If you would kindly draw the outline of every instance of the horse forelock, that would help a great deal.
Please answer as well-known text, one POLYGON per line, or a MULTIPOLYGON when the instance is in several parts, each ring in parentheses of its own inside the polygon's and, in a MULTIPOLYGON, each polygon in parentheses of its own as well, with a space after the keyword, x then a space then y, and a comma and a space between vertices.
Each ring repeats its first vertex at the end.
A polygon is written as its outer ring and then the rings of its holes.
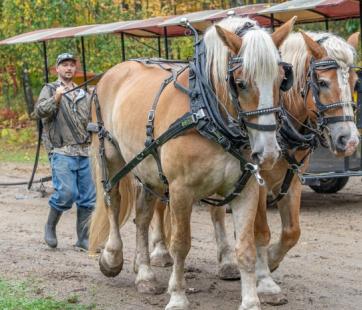
MULTIPOLYGON (((304 40, 300 33, 291 33, 281 46, 280 50, 283 61, 289 62, 293 65, 294 81, 292 91, 288 92, 288 96, 299 96, 306 82, 306 68, 309 64, 306 63, 309 58, 308 50, 304 40)), ((355 57, 355 52, 354 48, 341 38, 329 33, 323 32, 317 33, 311 32, 307 32, 308 35, 316 41, 322 38, 328 37, 328 39, 324 40, 321 44, 326 50, 329 57, 337 61, 338 64, 342 67, 346 67, 349 65, 353 64, 355 57)))
MULTIPOLYGON (((234 33, 238 28, 242 28, 246 23, 250 23, 254 26, 246 32, 242 38, 242 46, 238 55, 243 58, 243 79, 250 80, 257 82, 273 81, 277 77, 278 71, 279 54, 269 34, 258 26, 257 22, 249 18, 233 17, 229 17, 218 23, 219 26, 234 33)), ((206 70, 209 80, 213 82, 219 98, 228 99, 227 89, 228 89, 227 81, 228 59, 230 51, 225 45, 217 34, 215 26, 211 26, 204 35, 204 39, 206 50, 206 70)))
POLYGON ((310 33, 310 35, 314 40, 318 40, 326 36, 329 37, 320 44, 326 49, 328 56, 337 61, 337 62, 341 67, 345 67, 354 63, 356 55, 355 49, 342 38, 333 34, 329 33, 310 33))

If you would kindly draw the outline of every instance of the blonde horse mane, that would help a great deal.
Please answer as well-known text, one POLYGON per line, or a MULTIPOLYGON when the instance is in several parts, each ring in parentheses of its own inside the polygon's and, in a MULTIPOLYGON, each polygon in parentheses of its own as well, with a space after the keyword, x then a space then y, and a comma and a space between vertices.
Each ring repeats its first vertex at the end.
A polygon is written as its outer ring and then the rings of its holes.
MULTIPOLYGON (((242 36, 242 46, 238 55, 243 57, 243 72, 245 80, 253 80, 260 82, 274 80, 278 73, 278 63, 280 59, 277 49, 270 35, 264 30, 259 27, 256 21, 248 18, 230 17, 218 22, 219 26, 234 33, 238 28, 242 28, 247 22, 254 26, 242 36)), ((227 75, 229 50, 224 44, 218 35, 215 26, 211 26, 206 32, 204 36, 207 57, 206 66, 206 70, 209 80, 221 86, 215 90, 222 92, 216 95, 223 101, 228 100, 228 87, 226 79, 227 75)))
MULTIPOLYGON (((283 43, 280 49, 282 60, 293 65, 294 83, 292 89, 287 94, 288 98, 287 102, 293 103, 292 99, 299 95, 304 86, 306 81, 306 62, 308 61, 309 57, 308 49, 302 36, 301 33, 291 33, 283 43)), ((341 67, 345 67, 354 63, 356 55, 354 48, 343 39, 333 34, 325 32, 321 32, 317 33, 313 32, 307 32, 307 35, 316 41, 327 36, 329 38, 325 40, 320 44, 325 48, 329 57, 337 61, 337 62, 341 67)))

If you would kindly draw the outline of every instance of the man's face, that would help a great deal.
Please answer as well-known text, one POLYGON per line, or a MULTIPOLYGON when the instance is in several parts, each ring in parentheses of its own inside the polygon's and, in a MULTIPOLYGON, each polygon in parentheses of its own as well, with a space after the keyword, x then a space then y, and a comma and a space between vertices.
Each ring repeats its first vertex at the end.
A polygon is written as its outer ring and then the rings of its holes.
POLYGON ((64 60, 66 61, 62 61, 56 68, 57 73, 60 78, 66 81, 70 81, 73 79, 76 69, 76 65, 75 61, 71 60, 64 60))

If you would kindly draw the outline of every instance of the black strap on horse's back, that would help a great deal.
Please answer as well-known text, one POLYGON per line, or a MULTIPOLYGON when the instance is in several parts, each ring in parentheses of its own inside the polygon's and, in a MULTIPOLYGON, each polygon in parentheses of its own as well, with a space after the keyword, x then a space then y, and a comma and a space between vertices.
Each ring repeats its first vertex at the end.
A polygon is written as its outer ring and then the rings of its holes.
POLYGON ((176 136, 188 130, 196 127, 200 119, 202 119, 205 115, 201 109, 198 113, 193 113, 189 112, 184 115, 173 123, 166 132, 162 134, 148 145, 144 150, 139 153, 118 172, 106 183, 104 189, 108 192, 126 175, 138 165, 142 161, 148 156, 151 155, 154 150, 176 136))
MULTIPOLYGON (((160 159, 156 149, 171 139, 176 137, 189 129, 194 128, 202 135, 218 144, 227 152, 228 152, 240 162, 241 175, 234 186, 233 191, 222 200, 208 199, 202 200, 216 206, 221 206, 229 202, 239 194, 245 186, 251 175, 254 174, 259 184, 264 184, 263 179, 259 176, 258 167, 247 162, 243 157, 241 147, 246 147, 249 143, 247 135, 241 126, 234 126, 239 123, 232 119, 231 115, 227 114, 226 120, 219 109, 219 101, 214 91, 207 78, 205 70, 205 47, 203 41, 199 41, 196 30, 190 26, 190 29, 194 31, 195 37, 195 55, 193 60, 189 64, 189 89, 177 82, 177 77, 185 68, 177 72, 171 68, 165 67, 161 60, 133 59, 135 61, 146 64, 157 65, 161 68, 172 73, 169 77, 165 79, 155 97, 150 112, 149 110, 148 119, 146 127, 146 138, 145 149, 139 153, 109 180, 108 175, 104 172, 103 184, 105 192, 109 193, 114 186, 144 159, 152 154, 156 161, 161 179, 165 185, 169 185, 163 174, 160 159), (153 125, 157 103, 158 102, 162 92, 173 79, 175 88, 187 94, 190 98, 190 111, 173 123, 168 129, 155 140, 153 136, 154 125, 153 125)), ((104 158, 104 145, 100 144, 100 153, 102 158, 104 158)), ((166 62, 166 64, 176 65, 179 62, 166 62)), ((257 115, 265 112, 259 109, 257 115)), ((98 105, 98 110, 101 111, 96 99, 94 102, 98 105)), ((266 127, 264 129, 269 131, 272 128, 266 127)), ((274 110, 266 113, 274 113, 274 110)), ((104 127, 102 122, 100 129, 104 127)), ((107 194, 106 197, 106 204, 109 205, 107 201, 107 194)), ((258 130, 263 130, 263 128, 258 128, 258 130)), ((274 125, 272 130, 275 130, 274 125)))
MULTIPOLYGON (((170 68, 164 67, 158 60, 156 63, 161 69, 166 70, 171 72, 171 75, 163 81, 160 87, 158 92, 156 94, 154 99, 150 110, 148 114, 146 128, 146 136, 145 147, 148 147, 154 140, 154 123, 157 105, 160 97, 165 88, 166 88, 173 80, 174 84, 178 84, 177 79, 179 75, 185 71, 189 67, 182 63, 181 62, 181 69, 177 70, 174 68, 170 68)), ((166 197, 168 197, 168 181, 166 177, 163 172, 161 161, 157 148, 154 148, 151 152, 151 154, 154 158, 157 166, 159 177, 163 183, 165 188, 164 192, 166 197)), ((170 64, 180 65, 180 63, 173 62, 170 64)), ((150 60, 146 62, 147 64, 154 63, 150 61, 150 60)), ((145 184, 143 185, 147 188, 145 184)), ((141 180, 139 180, 142 184, 141 180)))

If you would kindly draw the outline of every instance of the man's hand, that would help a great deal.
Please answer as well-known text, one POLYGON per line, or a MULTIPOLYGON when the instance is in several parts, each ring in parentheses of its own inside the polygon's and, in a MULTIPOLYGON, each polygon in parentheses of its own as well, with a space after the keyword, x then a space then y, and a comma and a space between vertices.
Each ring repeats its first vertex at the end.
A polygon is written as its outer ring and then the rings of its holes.
POLYGON ((59 104, 61 100, 62 95, 67 91, 67 88, 63 86, 61 86, 56 89, 54 97, 55 101, 55 102, 59 104))

